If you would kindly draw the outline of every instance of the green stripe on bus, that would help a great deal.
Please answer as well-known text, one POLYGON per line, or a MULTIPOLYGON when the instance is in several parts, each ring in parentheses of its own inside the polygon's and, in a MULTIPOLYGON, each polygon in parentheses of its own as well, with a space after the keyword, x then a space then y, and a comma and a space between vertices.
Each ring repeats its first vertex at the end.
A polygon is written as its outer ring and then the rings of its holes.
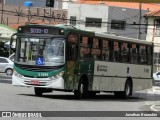
POLYGON ((64 67, 60 69, 48 72, 36 72, 23 70, 18 68, 19 67, 14 66, 14 70, 18 73, 24 75, 36 77, 50 77, 56 75, 62 71, 64 71, 64 67))

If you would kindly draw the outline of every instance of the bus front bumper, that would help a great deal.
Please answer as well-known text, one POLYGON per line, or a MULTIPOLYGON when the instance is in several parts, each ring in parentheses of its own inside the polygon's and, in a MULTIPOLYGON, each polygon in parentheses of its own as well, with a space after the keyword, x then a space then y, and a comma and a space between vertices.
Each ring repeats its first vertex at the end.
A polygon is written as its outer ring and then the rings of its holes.
POLYGON ((45 88, 60 89, 64 89, 64 79, 61 77, 55 78, 57 79, 52 80, 49 78, 33 78, 21 76, 19 77, 14 74, 12 76, 12 85, 16 86, 27 87, 38 87, 45 88))

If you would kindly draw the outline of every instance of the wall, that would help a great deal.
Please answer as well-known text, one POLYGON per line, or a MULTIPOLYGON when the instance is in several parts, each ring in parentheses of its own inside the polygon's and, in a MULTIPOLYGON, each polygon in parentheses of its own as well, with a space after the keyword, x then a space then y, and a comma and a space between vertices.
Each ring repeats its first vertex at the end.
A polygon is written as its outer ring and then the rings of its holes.
MULTIPOLYGON (((132 38, 138 38, 138 32, 139 26, 137 25, 128 25, 134 23, 139 24, 139 10, 135 9, 122 8, 118 7, 109 6, 102 4, 97 5, 79 4, 73 3, 69 3, 68 15, 68 19, 70 19, 70 16, 74 16, 78 17, 76 19, 84 22, 77 23, 76 27, 81 29, 85 29, 93 31, 100 32, 109 33, 132 38), (102 18, 102 26, 101 28, 95 27, 85 27, 86 16, 87 17, 100 18, 102 18), (111 20, 115 19, 113 20, 119 20, 126 21, 126 26, 125 30, 121 30, 111 29, 111 20)), ((141 39, 145 39, 146 37, 145 29, 146 31, 147 29, 147 28, 145 24, 146 23, 145 19, 143 17, 141 23, 145 25, 141 26, 141 39)), ((147 11, 142 10, 142 15, 147 12, 147 11)), ((69 23, 71 21, 68 21, 68 25, 69 23)))
MULTIPOLYGON (((108 20, 108 6, 102 5, 93 5, 81 4, 69 3, 68 12, 68 19, 70 19, 70 16, 76 16, 76 20, 80 21, 78 23, 77 21, 76 27, 81 29, 95 31, 102 32, 106 32, 107 30, 107 24, 104 25, 103 24, 101 28, 89 27, 85 27, 85 25, 86 17, 95 18, 102 18, 102 22, 107 22, 108 20)), ((68 22, 69 24, 69 21, 68 22)))
MULTIPOLYGON (((111 29, 111 24, 108 25, 108 32, 114 33, 120 36, 123 36, 131 38, 136 38, 137 40, 138 36, 139 29, 139 25, 134 25, 134 23, 139 24, 139 10, 137 9, 133 9, 117 7, 110 6, 109 9, 109 18, 108 22, 111 23, 111 20, 119 20, 126 21, 126 26, 124 30, 121 30, 111 29)), ((147 30, 147 27, 145 25, 141 25, 140 28, 141 26, 141 32, 140 39, 141 39, 145 40, 146 36, 145 30, 147 30)), ((145 24, 146 22, 144 18, 142 18, 141 23, 141 24, 145 24)), ((141 10, 142 14, 140 15, 142 15, 148 11, 141 10)))

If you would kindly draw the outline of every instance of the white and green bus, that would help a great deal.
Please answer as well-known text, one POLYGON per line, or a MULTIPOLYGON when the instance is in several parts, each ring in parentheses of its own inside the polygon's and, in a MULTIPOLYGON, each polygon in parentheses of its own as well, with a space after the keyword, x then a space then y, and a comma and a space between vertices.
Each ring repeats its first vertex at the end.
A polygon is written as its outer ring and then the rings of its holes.
POLYGON ((17 86, 30 87, 34 87, 35 95, 40 96, 44 93, 48 92, 52 92, 54 90, 70 92, 74 92, 74 95, 79 98, 85 97, 91 95, 96 95, 96 93, 105 92, 113 92, 116 96, 120 97, 127 98, 132 95, 133 91, 138 91, 150 88, 152 87, 152 75, 153 67, 152 63, 153 53, 153 44, 147 41, 128 38, 113 35, 97 33, 94 32, 77 29, 71 26, 62 26, 34 25, 26 25, 24 26, 20 26, 16 35, 16 50, 14 62, 14 72, 12 78, 12 85, 17 86))

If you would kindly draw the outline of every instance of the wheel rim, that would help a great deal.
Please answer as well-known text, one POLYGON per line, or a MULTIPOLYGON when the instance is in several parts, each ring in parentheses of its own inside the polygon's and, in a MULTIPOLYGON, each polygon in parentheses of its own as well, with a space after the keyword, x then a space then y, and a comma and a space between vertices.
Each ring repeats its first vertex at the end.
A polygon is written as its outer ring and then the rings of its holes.
POLYGON ((126 86, 126 96, 129 96, 130 94, 130 85, 128 83, 126 86))
POLYGON ((80 94, 83 94, 84 90, 84 86, 85 85, 81 84, 80 89, 80 94))

